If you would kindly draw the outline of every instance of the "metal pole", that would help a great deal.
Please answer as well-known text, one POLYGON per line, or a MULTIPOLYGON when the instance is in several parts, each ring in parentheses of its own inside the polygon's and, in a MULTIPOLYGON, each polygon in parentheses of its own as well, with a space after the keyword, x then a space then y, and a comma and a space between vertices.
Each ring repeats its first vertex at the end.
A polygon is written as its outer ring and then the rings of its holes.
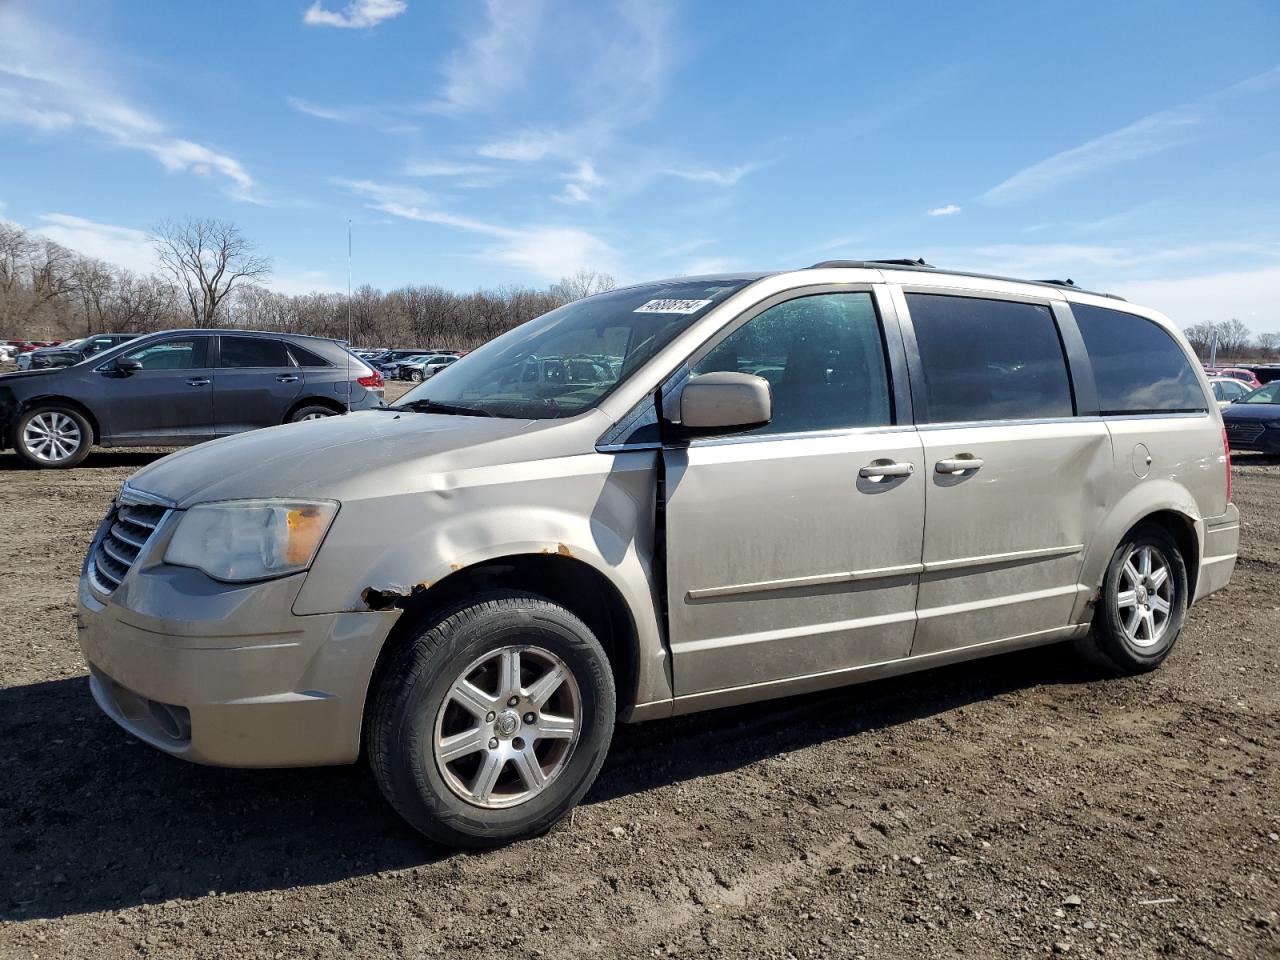
POLYGON ((348 224, 348 272, 347 329, 347 343, 348 369, 346 398, 347 404, 347 411, 349 414, 351 407, 351 389, 350 364, 351 352, 354 347, 353 341, 352 306, 352 222, 349 217, 348 224))

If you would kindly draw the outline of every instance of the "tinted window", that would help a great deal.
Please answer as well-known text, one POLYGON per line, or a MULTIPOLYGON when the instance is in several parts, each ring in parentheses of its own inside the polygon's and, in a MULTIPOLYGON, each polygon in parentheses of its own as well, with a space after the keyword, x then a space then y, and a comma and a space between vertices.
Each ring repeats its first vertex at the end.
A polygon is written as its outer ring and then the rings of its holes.
POLYGON ((289 350, 292 354, 298 366, 305 367, 327 367, 332 365, 329 362, 317 354, 295 343, 289 343, 289 350))
POLYGON ((292 365, 284 343, 275 339, 223 336, 220 343, 221 349, 220 367, 228 368, 288 367, 292 365))
POLYGON ((1167 332, 1147 319, 1121 311, 1073 302, 1071 308, 1081 332, 1093 369, 1102 414, 1106 415, 1205 410, 1205 399, 1197 378, 1183 350, 1167 332))
POLYGON ((195 337, 182 339, 169 340, 153 343, 124 355, 123 359, 140 362, 144 370, 171 370, 200 368, 206 365, 208 337, 195 337))
POLYGON ((1065 360, 1052 312, 1044 305, 933 294, 906 294, 921 361, 923 383, 912 386, 918 402, 917 419, 926 422, 946 422, 1069 417, 1075 412, 1065 360))
POLYGON ((718 371, 742 372, 764 377, 771 385, 773 419, 753 432, 764 434, 885 425, 892 422, 883 342, 870 293, 839 293, 803 297, 773 306, 737 329, 692 368, 693 376, 718 371))

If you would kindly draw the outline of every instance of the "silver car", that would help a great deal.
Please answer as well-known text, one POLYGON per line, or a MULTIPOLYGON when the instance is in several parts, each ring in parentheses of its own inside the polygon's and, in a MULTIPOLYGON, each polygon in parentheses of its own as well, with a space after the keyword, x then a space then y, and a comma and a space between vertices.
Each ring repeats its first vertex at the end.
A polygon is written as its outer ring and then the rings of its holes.
POLYGON ((1070 286, 945 272, 920 263, 844 261, 784 273, 686 278, 628 287, 569 304, 496 339, 424 382, 391 408, 253 432, 177 453, 140 471, 122 489, 91 545, 79 586, 79 634, 98 705, 135 736, 170 754, 210 765, 269 766, 353 763, 363 750, 387 799, 416 828, 447 845, 485 846, 546 831, 581 799, 600 769, 615 725, 828 688, 1064 640, 1111 673, 1151 671, 1171 652, 1191 604, 1226 585, 1236 561, 1238 529, 1220 413, 1186 341, 1160 313, 1070 286), (608 378, 548 377, 537 357, 616 357, 608 378))

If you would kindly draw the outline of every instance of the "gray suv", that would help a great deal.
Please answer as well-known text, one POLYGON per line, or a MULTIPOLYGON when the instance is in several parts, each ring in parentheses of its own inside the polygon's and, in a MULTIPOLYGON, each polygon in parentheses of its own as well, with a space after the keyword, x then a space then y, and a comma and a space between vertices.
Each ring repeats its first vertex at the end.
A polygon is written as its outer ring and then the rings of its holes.
POLYGON ((812 691, 1060 641, 1113 674, 1153 670, 1172 650, 1192 604, 1226 585, 1236 561, 1238 530, 1221 417, 1197 362, 1178 330, 1158 312, 1063 284, 1016 281, 885 262, 836 262, 784 273, 684 278, 615 290, 566 305, 481 347, 409 392, 396 406, 299 428, 278 428, 179 453, 139 471, 122 489, 91 546, 79 585, 79 635, 98 705, 121 726, 166 753, 207 764, 262 766, 351 763, 363 752, 390 803, 425 834, 452 845, 484 846, 547 830, 583 796, 602 765, 615 725, 812 691), (585 377, 541 361, 598 357, 585 377))
POLYGON ((170 330, 133 340, 64 368, 33 370, 0 376, 0 449, 11 446, 27 464, 45 468, 66 468, 80 463, 95 443, 103 446, 188 445, 257 428, 330 416, 347 411, 381 406, 384 384, 381 375, 333 340, 245 331, 170 330))

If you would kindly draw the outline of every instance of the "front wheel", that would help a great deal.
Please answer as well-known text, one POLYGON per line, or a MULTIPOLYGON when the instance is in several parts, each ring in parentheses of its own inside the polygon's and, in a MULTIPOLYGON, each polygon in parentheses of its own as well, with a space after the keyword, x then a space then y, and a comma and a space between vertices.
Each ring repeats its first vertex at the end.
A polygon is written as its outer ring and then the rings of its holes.
POLYGON ((606 653, 588 627, 570 611, 532 594, 504 592, 467 601, 428 625, 400 647, 383 669, 371 703, 368 750, 374 776, 391 805, 424 835, 451 847, 484 848, 544 833, 572 809, 591 786, 607 753, 615 719, 615 690, 606 653))
POLYGON ((423 372, 418 370, 412 370, 409 374, 410 381, 415 382, 421 382, 424 378, 423 372))
POLYGON ((93 439, 92 429, 84 416, 73 408, 49 405, 35 407, 25 412, 18 418, 14 432, 14 450, 26 464, 42 468, 71 468, 82 462, 89 453, 93 439))
POLYGON ((1181 630, 1189 600, 1188 576, 1184 559, 1175 540, 1162 525, 1146 521, 1134 528, 1116 550, 1107 569, 1090 633, 1076 645, 1087 659, 1101 666, 1125 673, 1139 673, 1154 669, 1169 655, 1181 630))

